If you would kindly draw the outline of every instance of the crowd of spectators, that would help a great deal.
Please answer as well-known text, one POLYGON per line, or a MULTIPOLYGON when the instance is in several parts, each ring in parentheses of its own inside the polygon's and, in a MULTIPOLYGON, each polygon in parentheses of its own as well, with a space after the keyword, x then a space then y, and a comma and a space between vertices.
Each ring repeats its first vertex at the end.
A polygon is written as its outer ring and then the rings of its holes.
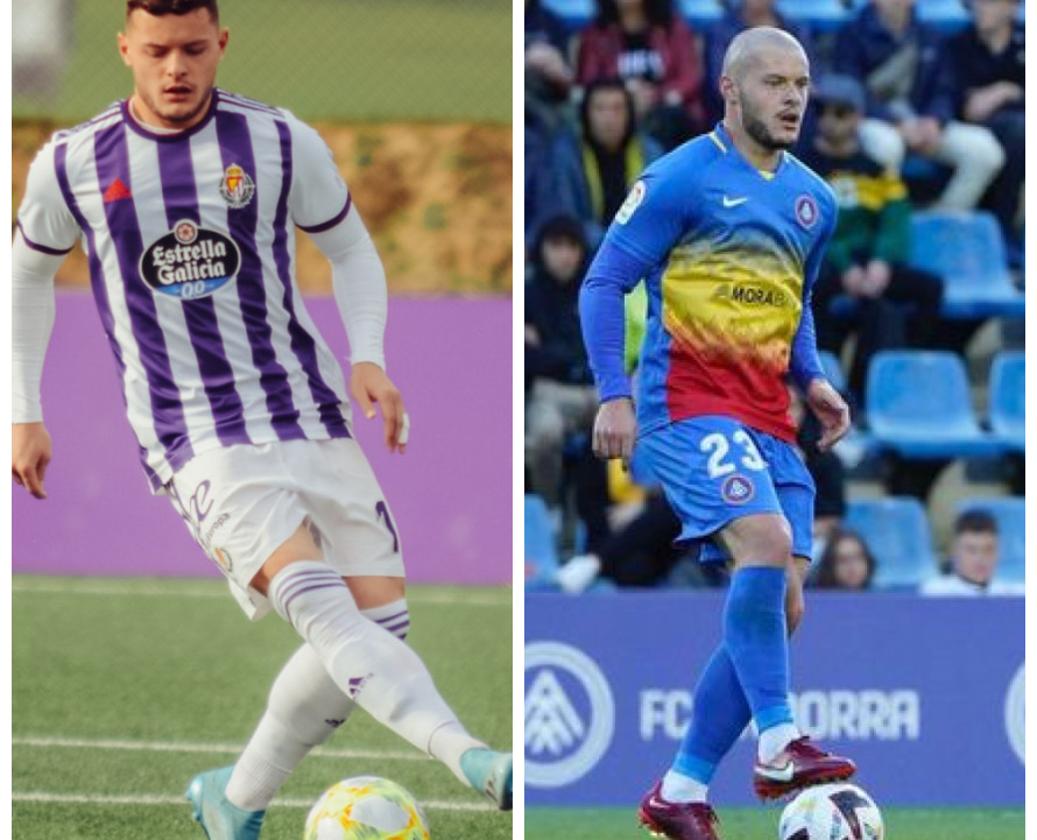
MULTIPOLYGON (((671 0, 598 0, 595 18, 574 30, 537 0, 526 0, 525 137, 527 488, 543 496, 560 522, 574 508, 579 523, 569 546, 577 555, 558 581, 568 591, 581 591, 602 578, 619 585, 651 585, 668 579, 694 555, 672 546, 677 520, 661 494, 649 487, 635 514, 616 523, 607 473, 588 456, 596 401, 579 331, 576 299, 584 270, 628 189, 651 161, 714 125, 724 114, 717 86, 724 52, 733 37, 747 26, 770 25, 788 30, 801 41, 811 61, 812 105, 795 153, 833 186, 841 215, 814 291, 813 303, 819 347, 832 353, 845 370, 846 391, 859 428, 864 428, 868 363, 878 351, 905 348, 963 351, 986 320, 943 315, 944 279, 912 265, 912 215, 919 209, 991 212, 997 220, 1012 268, 1022 261, 1024 149, 1024 35, 1019 0, 970 0, 971 22, 955 30, 923 22, 915 6, 927 0, 874 0, 856 5, 838 30, 814 32, 806 21, 784 17, 774 0, 726 0, 722 16, 708 23, 686 21, 671 0), (568 262, 551 253, 563 239, 572 255, 568 262)), ((793 402, 801 422, 800 446, 818 486, 814 585, 867 589, 875 572, 875 561, 862 537, 841 529, 846 505, 846 471, 860 458, 817 453, 817 424, 793 402)), ((628 296, 628 360, 636 367, 638 331, 643 328, 643 296, 628 296)), ((914 465, 907 472, 927 477, 910 490, 924 496, 936 471, 914 465)), ((723 579, 706 573, 700 584, 723 579)))

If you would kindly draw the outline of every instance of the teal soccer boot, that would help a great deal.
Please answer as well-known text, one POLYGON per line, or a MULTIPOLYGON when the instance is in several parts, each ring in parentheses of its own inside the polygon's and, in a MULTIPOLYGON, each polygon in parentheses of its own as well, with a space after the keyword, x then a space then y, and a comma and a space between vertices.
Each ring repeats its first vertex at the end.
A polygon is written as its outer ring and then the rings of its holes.
POLYGON ((193 806, 193 817, 201 826, 209 840, 258 840, 265 811, 245 811, 230 803, 224 793, 233 770, 232 766, 203 772, 194 777, 188 786, 185 797, 193 806))
POLYGON ((500 810, 509 812, 512 808, 512 754, 502 753, 483 748, 474 748, 466 751, 461 757, 461 768, 473 789, 482 792, 495 802, 500 810))

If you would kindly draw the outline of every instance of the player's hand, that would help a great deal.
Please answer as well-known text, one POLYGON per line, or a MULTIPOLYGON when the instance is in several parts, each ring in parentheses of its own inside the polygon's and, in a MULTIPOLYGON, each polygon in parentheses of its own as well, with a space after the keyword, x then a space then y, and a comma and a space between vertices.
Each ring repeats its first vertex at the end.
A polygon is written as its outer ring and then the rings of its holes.
POLYGON ((819 378, 810 383, 807 394, 807 403, 822 425, 822 435, 818 443, 819 450, 823 452, 827 451, 846 434, 850 427, 850 414, 848 406, 841 396, 829 382, 819 378))
POLYGON ((12 425, 12 474, 15 481, 29 491, 36 498, 44 500, 47 496, 44 487, 44 478, 46 470, 52 458, 52 444, 50 436, 42 422, 18 423, 12 425))
POLYGON ((636 435, 636 419, 632 402, 629 398, 620 398, 603 403, 599 408, 596 416, 593 433, 593 450, 598 457, 606 459, 621 458, 626 462, 630 460, 636 435))
POLYGON ((380 406, 384 422, 385 441, 389 451, 403 453, 407 442, 409 422, 404 407, 402 395, 385 372, 378 365, 368 362, 360 362, 352 366, 350 389, 366 418, 371 419, 375 416, 374 402, 380 406))

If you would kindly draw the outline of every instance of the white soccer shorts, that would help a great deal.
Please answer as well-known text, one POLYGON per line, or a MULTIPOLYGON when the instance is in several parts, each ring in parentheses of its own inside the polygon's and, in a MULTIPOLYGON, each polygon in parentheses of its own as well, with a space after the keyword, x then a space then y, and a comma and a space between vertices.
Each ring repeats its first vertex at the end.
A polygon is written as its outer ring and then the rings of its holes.
POLYGON ((226 576, 232 593, 249 618, 257 621, 271 609, 267 599, 249 585, 268 557, 304 523, 309 525, 328 564, 343 576, 405 576, 398 531, 383 493, 359 445, 352 439, 280 441, 258 445, 235 445, 198 454, 176 473, 165 489, 197 542, 226 576))

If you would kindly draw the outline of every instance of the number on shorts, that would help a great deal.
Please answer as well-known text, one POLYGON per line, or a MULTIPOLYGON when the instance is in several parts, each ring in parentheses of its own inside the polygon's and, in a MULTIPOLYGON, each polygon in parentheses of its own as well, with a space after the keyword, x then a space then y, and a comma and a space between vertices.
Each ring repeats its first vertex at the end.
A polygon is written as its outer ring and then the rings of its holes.
POLYGON ((707 471, 710 478, 717 478, 729 474, 735 470, 735 465, 723 461, 729 450, 729 444, 727 438, 721 433, 712 433, 705 436, 700 443, 700 452, 711 452, 707 465, 707 471))
POLYGON ((748 469, 761 470, 765 468, 766 464, 759 452, 753 440, 749 434, 742 429, 738 429, 733 433, 732 438, 735 442, 742 446, 745 452, 741 460, 742 464, 748 469))
MULTIPOLYGON (((710 478, 717 478, 730 474, 736 470, 735 464, 725 460, 730 450, 730 445, 727 438, 723 433, 715 432, 705 436, 700 443, 700 451, 710 453, 707 463, 707 472, 710 478)), ((742 448, 743 452, 740 461, 745 468, 755 470, 761 470, 765 468, 766 464, 759 452, 751 436, 742 429, 738 429, 732 435, 732 440, 742 448)))
POLYGON ((386 526, 393 539, 393 552, 398 554, 399 548, 399 543, 397 533, 386 503, 380 500, 375 507, 377 515, 384 520, 386 526))

